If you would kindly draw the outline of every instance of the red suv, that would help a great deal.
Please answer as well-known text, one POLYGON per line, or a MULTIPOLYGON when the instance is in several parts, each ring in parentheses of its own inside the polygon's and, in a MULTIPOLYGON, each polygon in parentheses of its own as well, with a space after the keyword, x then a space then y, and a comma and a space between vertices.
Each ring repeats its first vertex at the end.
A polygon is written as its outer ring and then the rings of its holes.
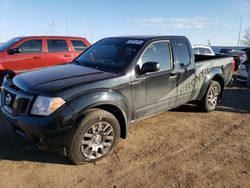
POLYGON ((10 40, 0 46, 0 70, 11 70, 17 73, 19 73, 31 70, 60 64, 69 63, 83 51, 91 45, 85 38, 75 37, 49 36, 30 36, 28 37, 17 37, 10 40))

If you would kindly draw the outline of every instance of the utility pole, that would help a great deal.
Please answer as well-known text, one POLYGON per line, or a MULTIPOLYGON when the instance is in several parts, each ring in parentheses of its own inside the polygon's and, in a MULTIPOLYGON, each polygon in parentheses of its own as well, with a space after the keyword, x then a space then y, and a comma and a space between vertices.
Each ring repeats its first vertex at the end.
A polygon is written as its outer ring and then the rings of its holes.
POLYGON ((66 35, 68 36, 69 35, 68 26, 68 19, 66 17, 66 35))
POLYGON ((242 21, 242 17, 240 17, 240 24, 238 38, 238 47, 240 45, 240 41, 241 33, 242 21))
POLYGON ((52 28, 52 35, 54 35, 55 29, 56 24, 55 23, 54 18, 52 18, 52 23, 50 24, 52 28))
POLYGON ((211 40, 209 38, 207 41, 209 46, 211 46, 211 40))

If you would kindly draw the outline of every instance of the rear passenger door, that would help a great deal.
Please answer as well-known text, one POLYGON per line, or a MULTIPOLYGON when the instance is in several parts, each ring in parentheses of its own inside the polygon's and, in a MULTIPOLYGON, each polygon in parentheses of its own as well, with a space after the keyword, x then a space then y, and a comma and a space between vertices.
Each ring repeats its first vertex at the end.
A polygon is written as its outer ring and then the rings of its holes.
POLYGON ((188 39, 179 38, 175 40, 175 51, 174 55, 175 61, 175 72, 179 72, 177 78, 178 92, 176 104, 177 105, 183 104, 187 102, 191 96, 193 91, 195 82, 194 83, 195 73, 195 69, 194 60, 192 55, 190 52, 191 48, 190 43, 186 40, 188 39))
POLYGON ((47 47, 47 51, 45 54, 46 58, 45 58, 47 67, 48 66, 52 66, 54 65, 65 64, 71 62, 71 56, 69 52, 69 47, 67 41, 64 39, 54 39, 48 38, 46 43, 47 47))

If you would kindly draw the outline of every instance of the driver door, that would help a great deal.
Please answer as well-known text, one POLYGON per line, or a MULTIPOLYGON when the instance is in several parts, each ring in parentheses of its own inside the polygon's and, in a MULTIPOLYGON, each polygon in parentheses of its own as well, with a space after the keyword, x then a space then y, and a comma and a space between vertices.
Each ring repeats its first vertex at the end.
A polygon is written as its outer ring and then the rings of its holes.
POLYGON ((136 78, 132 85, 134 104, 135 119, 139 119, 146 116, 165 110, 175 105, 177 93, 177 77, 171 74, 173 67, 173 60, 171 50, 170 42, 166 40, 154 42, 147 47, 141 56, 137 64, 141 68, 145 62, 155 62, 159 63, 160 67, 159 71, 145 74, 141 75, 136 74, 136 78))
POLYGON ((20 53, 10 54, 6 53, 4 59, 4 65, 6 69, 14 70, 16 72, 25 72, 34 69, 40 68, 45 66, 43 50, 42 49, 42 39, 38 38, 39 39, 30 39, 26 40, 16 47, 20 49, 20 53))

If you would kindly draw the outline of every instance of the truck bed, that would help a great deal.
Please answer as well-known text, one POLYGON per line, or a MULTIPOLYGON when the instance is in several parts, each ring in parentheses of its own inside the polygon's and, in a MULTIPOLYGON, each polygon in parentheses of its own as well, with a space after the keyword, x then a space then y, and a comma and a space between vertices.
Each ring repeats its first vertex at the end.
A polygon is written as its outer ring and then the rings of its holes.
POLYGON ((195 59, 194 57, 195 61, 195 63, 199 63, 199 62, 207 60, 218 59, 227 57, 231 57, 230 56, 222 54, 220 54, 222 55, 218 54, 214 56, 202 55, 194 55, 195 59))

